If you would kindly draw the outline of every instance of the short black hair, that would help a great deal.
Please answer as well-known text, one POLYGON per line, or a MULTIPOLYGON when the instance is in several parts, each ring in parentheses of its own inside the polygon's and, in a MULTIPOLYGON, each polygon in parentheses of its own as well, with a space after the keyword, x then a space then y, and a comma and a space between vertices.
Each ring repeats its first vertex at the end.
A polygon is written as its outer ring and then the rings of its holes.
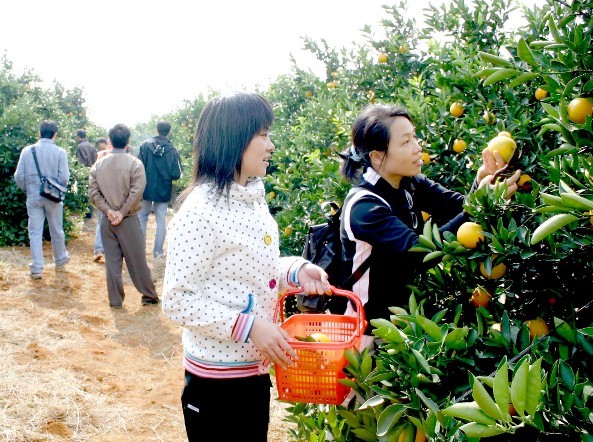
POLYGON ((171 124, 165 121, 159 121, 157 124, 157 131, 160 136, 167 136, 169 133, 171 129, 171 124))
POLYGON ((75 135, 78 137, 82 139, 86 139, 87 137, 86 131, 83 129, 77 129, 75 135))
POLYGON ((58 130, 58 126, 57 125, 54 121, 49 120, 45 120, 40 123, 39 129, 40 137, 50 139, 56 134, 58 130))
POLYGON ((95 141, 95 145, 97 148, 99 144, 106 144, 108 143, 106 139, 102 137, 100 138, 99 138, 95 141))
POLYGON ((131 131, 126 125, 122 124, 116 124, 109 132, 109 138, 113 147, 116 148, 124 148, 128 145, 131 135, 131 131))
POLYGON ((270 103, 260 95, 255 93, 237 92, 216 97, 209 101, 203 109, 199 117, 194 142, 194 164, 193 181, 194 185, 206 181, 212 182, 219 197, 224 192, 228 193, 236 175, 241 172, 243 153, 255 135, 262 130, 269 130, 272 124, 274 116, 273 109, 270 103))

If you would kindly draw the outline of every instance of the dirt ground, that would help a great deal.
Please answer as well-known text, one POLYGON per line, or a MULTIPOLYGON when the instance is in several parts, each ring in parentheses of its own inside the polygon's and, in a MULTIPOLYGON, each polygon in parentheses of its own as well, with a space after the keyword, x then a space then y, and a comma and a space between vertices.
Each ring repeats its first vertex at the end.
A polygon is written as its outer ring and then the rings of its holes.
MULTIPOLYGON (((51 258, 51 242, 44 242, 45 267, 42 280, 31 280, 28 275, 29 249, 25 247, 0 248, 0 440, 5 441, 180 441, 186 440, 179 400, 183 380, 181 336, 181 328, 163 316, 160 306, 141 306, 140 295, 134 288, 124 267, 126 297, 123 310, 112 310, 108 304, 103 263, 93 263, 93 246, 96 218, 81 222, 78 236, 66 244, 72 258, 64 271, 56 271, 51 258)), ((269 437, 269 442, 283 442, 289 440, 286 429, 291 425, 283 421, 286 405, 273 399, 269 437)), ((164 264, 152 261, 152 253, 147 253, 158 293, 161 293, 164 264)), ((154 217, 149 220, 147 251, 151 251, 154 234, 154 217)))

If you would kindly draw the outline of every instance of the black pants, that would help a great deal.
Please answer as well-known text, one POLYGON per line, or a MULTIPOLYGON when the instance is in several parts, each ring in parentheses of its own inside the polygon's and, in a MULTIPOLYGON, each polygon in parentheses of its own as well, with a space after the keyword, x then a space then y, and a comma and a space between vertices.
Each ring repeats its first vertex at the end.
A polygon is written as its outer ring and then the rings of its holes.
POLYGON ((186 372, 186 380, 181 399, 186 430, 189 442, 209 441, 208 436, 214 433, 219 435, 216 440, 220 442, 246 440, 253 442, 266 442, 269 422, 271 380, 268 374, 243 378, 225 379, 218 379, 200 378, 186 372))

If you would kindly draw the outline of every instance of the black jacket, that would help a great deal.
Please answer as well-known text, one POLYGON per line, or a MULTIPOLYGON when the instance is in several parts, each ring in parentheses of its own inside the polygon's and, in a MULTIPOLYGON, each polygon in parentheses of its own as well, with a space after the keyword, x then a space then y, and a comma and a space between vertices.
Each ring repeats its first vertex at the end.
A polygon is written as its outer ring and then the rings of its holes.
MULTIPOLYGON (((410 294, 405 285, 412 283, 417 271, 423 268, 422 261, 424 254, 407 251, 416 244, 424 226, 421 211, 429 213, 441 232, 448 231, 455 233, 460 225, 468 219, 463 210, 464 196, 449 190, 422 175, 402 179, 399 189, 395 189, 375 172, 370 167, 356 187, 366 188, 376 195, 365 193, 356 197, 357 192, 350 192, 343 205, 341 223, 341 237, 343 248, 343 258, 346 269, 353 271, 362 263, 367 256, 371 255, 371 266, 365 274, 354 286, 352 290, 360 296, 365 308, 367 320, 378 318, 390 319, 389 306, 406 306, 410 294)), ((373 328, 369 325, 367 333, 373 328)))
POLYGON ((171 200, 172 185, 172 181, 180 178, 182 170, 179 154, 177 150, 167 138, 162 136, 157 136, 152 139, 144 141, 140 147, 138 157, 144 165, 147 183, 143 195, 143 200, 158 202, 167 202, 171 200))

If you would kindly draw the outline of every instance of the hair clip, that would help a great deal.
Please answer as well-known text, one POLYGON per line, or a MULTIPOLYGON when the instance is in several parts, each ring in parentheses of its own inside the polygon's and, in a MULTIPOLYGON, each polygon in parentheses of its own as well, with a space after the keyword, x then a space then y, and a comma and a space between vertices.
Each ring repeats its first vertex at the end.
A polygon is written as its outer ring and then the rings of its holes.
POLYGON ((354 161, 359 163, 362 162, 362 157, 358 154, 354 145, 351 145, 350 149, 349 150, 349 157, 354 161))

